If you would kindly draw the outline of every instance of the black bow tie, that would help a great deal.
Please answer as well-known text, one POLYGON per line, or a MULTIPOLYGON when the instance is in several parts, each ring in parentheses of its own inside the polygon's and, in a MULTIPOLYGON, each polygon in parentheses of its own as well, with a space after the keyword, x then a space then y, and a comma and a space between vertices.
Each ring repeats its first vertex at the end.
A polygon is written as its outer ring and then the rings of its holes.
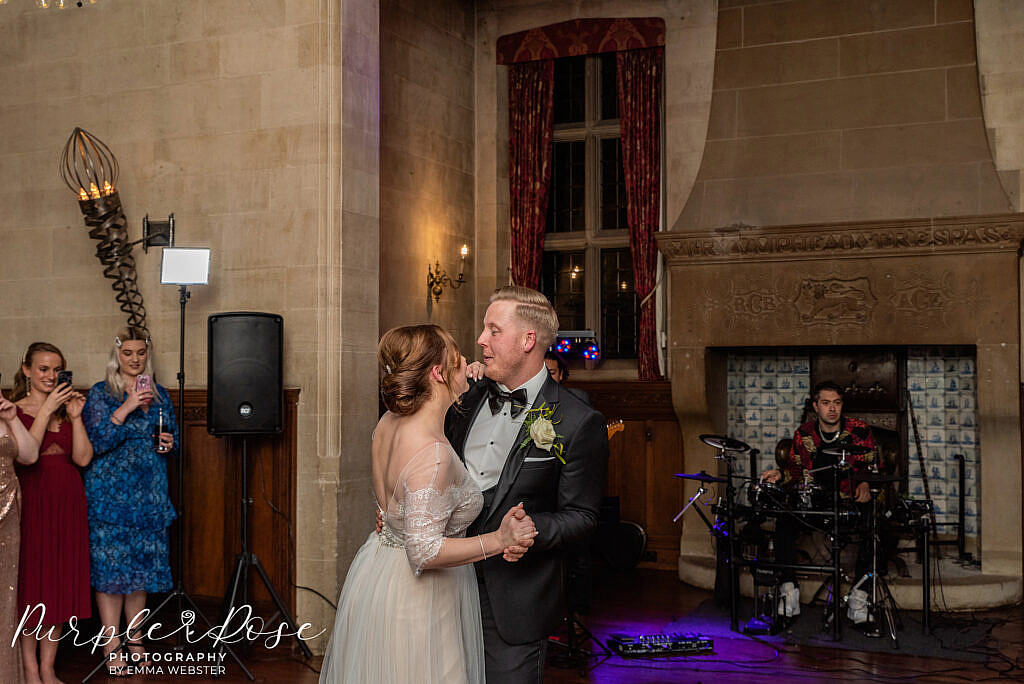
POLYGON ((492 415, 496 414, 501 410, 502 406, 505 402, 509 402, 511 406, 510 410, 512 418, 515 418, 526 409, 527 393, 525 388, 521 388, 511 392, 505 392, 498 388, 496 384, 489 384, 488 389, 489 394, 488 401, 492 415))

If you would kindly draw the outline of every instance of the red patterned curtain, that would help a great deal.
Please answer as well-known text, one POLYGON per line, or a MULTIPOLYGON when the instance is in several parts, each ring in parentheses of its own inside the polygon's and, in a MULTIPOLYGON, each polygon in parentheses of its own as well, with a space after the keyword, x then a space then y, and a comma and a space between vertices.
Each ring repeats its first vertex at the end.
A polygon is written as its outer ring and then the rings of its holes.
POLYGON ((548 59, 540 61, 522 62, 510 65, 509 84, 509 105, 510 196, 512 279, 516 285, 539 289, 551 169, 553 118, 554 62, 548 59))
POLYGON ((659 228, 661 161, 660 140, 660 108, 662 96, 664 49, 660 47, 617 52, 617 69, 622 156, 627 199, 627 213, 636 293, 642 303, 639 322, 638 359, 639 379, 644 380, 660 379, 656 342, 655 297, 650 296, 656 284, 657 250, 654 236, 659 228))

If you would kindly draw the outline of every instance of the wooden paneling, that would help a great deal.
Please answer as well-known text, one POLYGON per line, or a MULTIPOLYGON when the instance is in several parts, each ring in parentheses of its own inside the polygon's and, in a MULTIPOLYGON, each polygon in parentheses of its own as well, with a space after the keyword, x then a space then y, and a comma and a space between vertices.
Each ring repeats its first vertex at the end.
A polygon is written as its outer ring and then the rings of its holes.
MULTIPOLYGON (((246 439, 250 505, 248 516, 249 552, 256 555, 284 603, 294 615, 295 595, 293 584, 295 573, 294 540, 288 530, 295 520, 296 438, 298 389, 285 390, 284 431, 281 435, 241 437, 213 437, 206 430, 206 391, 201 389, 192 389, 185 392, 184 429, 185 456, 183 521, 172 526, 172 569, 175 569, 175 534, 184 533, 184 587, 189 594, 199 597, 223 597, 241 549, 242 445, 246 439), (270 504, 282 513, 275 513, 270 504)), ((269 607, 270 597, 253 568, 246 589, 248 599, 262 611, 269 607)), ((177 496, 177 462, 169 461, 171 496, 180 512, 177 496)))
POLYGON ((606 495, 619 497, 621 519, 636 522, 647 532, 647 553, 641 567, 676 568, 679 549, 680 527, 671 520, 684 504, 683 481, 674 475, 682 470, 683 459, 681 434, 671 401, 671 387, 669 382, 573 382, 569 385, 587 391, 595 408, 603 413, 608 421, 623 419, 625 429, 611 438, 606 495))

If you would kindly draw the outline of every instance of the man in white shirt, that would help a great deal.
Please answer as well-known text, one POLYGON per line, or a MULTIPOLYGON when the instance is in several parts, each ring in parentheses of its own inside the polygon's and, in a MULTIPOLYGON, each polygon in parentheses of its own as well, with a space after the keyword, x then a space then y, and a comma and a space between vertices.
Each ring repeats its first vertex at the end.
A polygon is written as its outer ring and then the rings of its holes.
POLYGON ((483 511, 466 533, 470 535, 496 530, 502 516, 496 514, 522 502, 538 529, 534 544, 517 564, 493 558, 477 563, 486 657, 486 676, 489 683, 542 681, 546 639, 563 614, 562 564, 565 551, 588 536, 596 526, 608 459, 608 443, 604 417, 549 377, 543 356, 557 334, 558 320, 552 306, 542 294, 528 288, 510 286, 495 290, 485 315, 483 331, 477 341, 483 352, 487 378, 475 384, 446 417, 446 435, 485 494, 483 511))

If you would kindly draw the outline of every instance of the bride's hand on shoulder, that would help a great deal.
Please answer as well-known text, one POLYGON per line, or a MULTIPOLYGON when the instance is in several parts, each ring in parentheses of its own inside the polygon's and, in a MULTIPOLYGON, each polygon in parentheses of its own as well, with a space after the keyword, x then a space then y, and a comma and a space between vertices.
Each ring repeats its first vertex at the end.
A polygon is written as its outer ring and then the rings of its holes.
POLYGON ((480 381, 485 375, 486 367, 482 362, 476 361, 467 365, 467 378, 476 381, 480 381))

